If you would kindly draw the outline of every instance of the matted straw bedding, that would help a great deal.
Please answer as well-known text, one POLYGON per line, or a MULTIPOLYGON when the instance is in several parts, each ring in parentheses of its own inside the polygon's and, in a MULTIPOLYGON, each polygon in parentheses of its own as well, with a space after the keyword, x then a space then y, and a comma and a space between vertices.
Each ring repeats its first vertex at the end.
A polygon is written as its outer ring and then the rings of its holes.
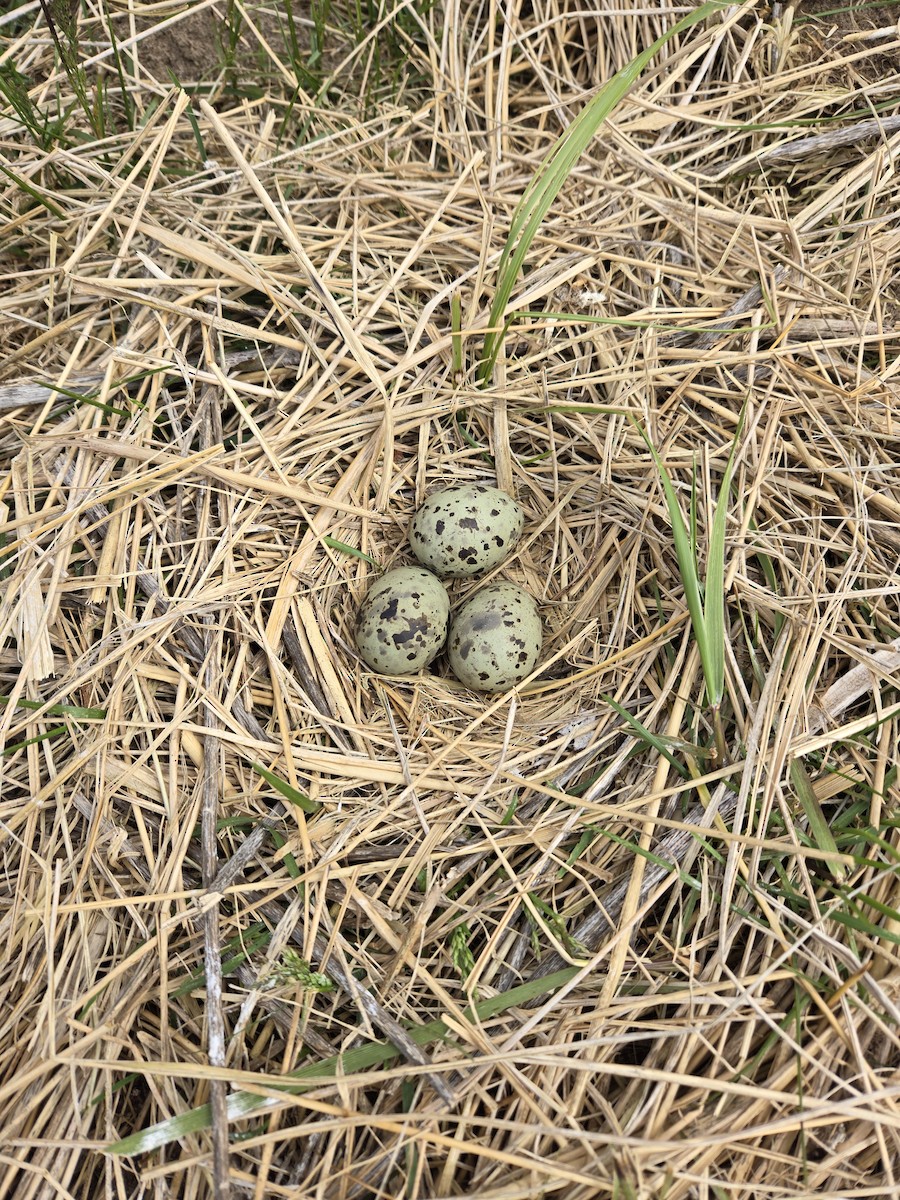
MULTIPOLYGON (((337 0, 327 15, 323 89, 316 97, 285 53, 283 7, 127 2, 81 13, 86 82, 104 81, 107 126, 91 131, 34 5, 0 28, 3 60, 24 74, 36 112, 70 107, 65 134, 40 146, 7 103, 1 113, 0 686, 2 697, 0 1068, 0 1195, 12 1197, 589 1197, 717 1200, 898 1195, 898 641, 897 222, 898 97, 896 9, 824 18, 791 6, 736 5, 668 44, 590 145, 539 229, 513 297, 503 355, 487 388, 475 379, 499 259, 516 201, 594 89, 673 23, 681 9, 584 4, 381 6, 374 34, 357 31, 337 0), (490 698, 461 689, 440 661, 424 678, 376 678, 351 643, 354 610, 379 569, 408 562, 407 521, 429 491, 455 481, 488 481, 514 493, 527 514, 525 537, 501 572, 539 599, 546 637, 539 671, 515 692, 490 698), (723 473, 743 409, 726 530, 726 760, 717 757, 660 475, 636 421, 662 456, 688 519, 693 499, 701 578, 723 473), (165 56, 228 15, 242 69, 219 68, 210 33, 208 88, 172 86, 165 56), (125 75, 132 132, 108 35, 112 25, 125 75), (276 1090, 297 1069, 305 1087, 276 1090)), ((315 28, 299 15, 304 56, 315 28)))

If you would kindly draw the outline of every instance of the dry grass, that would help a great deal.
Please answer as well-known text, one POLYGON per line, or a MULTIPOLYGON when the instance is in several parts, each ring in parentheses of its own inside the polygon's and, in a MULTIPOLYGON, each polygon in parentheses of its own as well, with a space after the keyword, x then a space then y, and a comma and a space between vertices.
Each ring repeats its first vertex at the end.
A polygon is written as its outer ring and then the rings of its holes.
MULTIPOLYGON (((205 99, 172 86, 157 56, 187 28, 180 5, 124 2, 82 15, 87 82, 107 85, 100 133, 76 107, 42 147, 7 104, 0 119, 0 338, 0 545, 2 941, 0 1004, 0 1195, 14 1197, 538 1197, 729 1200, 900 1195, 898 792, 898 330, 897 37, 746 3, 670 45, 581 158, 534 244, 493 386, 474 385, 498 259, 517 198, 592 89, 673 23, 675 7, 547 3, 382 7, 379 31, 357 41, 337 0, 328 21, 321 95, 300 87, 274 7, 193 5, 241 27, 235 70, 210 65, 205 99), (378 679, 361 667, 351 643, 352 616, 374 569, 406 560, 405 527, 417 503, 440 482, 497 480, 524 504, 528 533, 505 572, 540 599, 547 634, 540 675, 514 694, 484 699, 445 678, 378 679), (630 416, 647 428, 688 508, 695 470, 701 561, 719 482, 746 401, 727 535, 727 762, 717 761, 659 474, 630 416), (210 1101, 195 1131, 164 1124, 158 1150, 122 1157, 104 1147, 210 1101), (462 298, 466 373, 452 372, 451 298, 462 298), (312 1084, 293 1095, 272 1091, 282 1075, 302 1066, 312 1084), (310 799, 309 813, 277 792, 255 763, 310 799), (111 21, 125 70, 126 106, 105 30, 111 21), (290 946, 332 987, 306 987, 290 946), (386 1037, 402 1053, 355 1056, 386 1037)), ((38 12, 0 29, 3 59, 26 74, 35 112, 75 102, 38 12)))

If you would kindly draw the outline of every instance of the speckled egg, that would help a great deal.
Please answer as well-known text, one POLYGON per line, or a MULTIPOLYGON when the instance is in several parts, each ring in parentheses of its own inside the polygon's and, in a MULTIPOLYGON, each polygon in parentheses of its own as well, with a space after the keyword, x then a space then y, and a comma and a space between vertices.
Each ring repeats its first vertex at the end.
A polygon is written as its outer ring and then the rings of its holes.
POLYGON ((389 571, 371 587, 360 608, 355 625, 355 639, 360 655, 371 668, 383 674, 409 674, 420 671, 434 659, 444 645, 449 623, 449 599, 445 588, 431 572, 419 567, 401 567, 389 571))
POLYGON ((453 486, 432 494, 415 513, 409 528, 409 541, 416 558, 444 579, 471 576, 495 567, 508 556, 522 533, 524 519, 522 508, 506 493, 489 485, 470 484, 453 486))
POLYGON ((509 582, 494 582, 481 587, 460 609, 451 625, 448 648, 450 666, 457 679, 469 688, 487 692, 505 691, 527 676, 534 668, 539 658, 542 642, 541 622, 535 599, 517 585, 509 582))

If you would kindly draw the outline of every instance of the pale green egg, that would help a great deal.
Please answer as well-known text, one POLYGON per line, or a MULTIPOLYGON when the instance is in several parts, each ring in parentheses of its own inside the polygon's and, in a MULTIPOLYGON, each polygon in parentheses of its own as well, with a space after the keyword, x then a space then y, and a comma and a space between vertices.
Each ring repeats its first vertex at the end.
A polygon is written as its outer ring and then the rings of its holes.
POLYGON ((498 692, 507 690, 530 674, 538 662, 542 644, 541 620, 535 600, 518 585, 508 582, 494 582, 481 587, 460 609, 452 621, 448 643, 449 664, 456 678, 467 687, 484 692, 498 692))
POLYGON ((524 526, 524 514, 517 502, 505 492, 489 485, 467 484, 454 486, 432 493, 415 514, 409 527, 409 541, 416 558, 442 578, 468 577, 491 569, 507 558, 518 541, 524 526))
POLYGON ((355 639, 360 655, 369 666, 383 674, 409 674, 417 672, 428 666, 444 646, 448 630, 450 607, 447 591, 434 574, 420 567, 401 567, 389 571, 370 588, 358 612, 355 627, 355 639))

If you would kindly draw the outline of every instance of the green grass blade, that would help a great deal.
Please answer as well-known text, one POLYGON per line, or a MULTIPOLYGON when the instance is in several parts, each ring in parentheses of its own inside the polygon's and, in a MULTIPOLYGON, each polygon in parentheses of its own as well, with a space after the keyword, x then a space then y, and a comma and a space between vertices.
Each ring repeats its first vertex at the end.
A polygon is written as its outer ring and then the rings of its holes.
POLYGON ((309 814, 314 814, 320 810, 321 804, 311 800, 303 793, 294 788, 285 781, 259 764, 252 762, 252 768, 259 774, 283 797, 309 814))
MULTIPOLYGON (((780 596, 780 590, 778 577, 773 560, 769 555, 760 549, 754 548, 752 552, 760 566, 767 585, 774 596, 780 596)), ((776 642, 780 635, 786 618, 782 613, 776 612, 774 618, 774 639, 776 642)), ((748 528, 752 534, 758 533, 758 526, 756 521, 751 517, 748 524, 748 528)))
POLYGON ((22 749, 59 736, 67 732, 68 726, 59 726, 45 732, 4 748, 0 752, 0 757, 10 756, 22 749))
POLYGON ((323 543, 330 548, 347 554, 365 561, 376 569, 381 570, 378 564, 372 557, 358 549, 342 542, 328 535, 324 535, 322 538, 323 543))
POLYGON ((636 419, 629 418, 649 449, 660 476, 671 521, 676 556, 703 670, 708 702, 717 714, 724 694, 725 680, 725 598, 724 594, 726 526, 731 480, 746 412, 746 403, 741 412, 717 501, 709 540, 705 583, 700 576, 697 539, 695 494, 692 486, 690 527, 686 524, 669 474, 649 436, 636 419))
POLYGON ((95 136, 100 139, 104 136, 102 111, 93 109, 88 96, 85 72, 80 63, 78 16, 80 5, 69 0, 39 0, 45 19, 70 84, 86 116, 95 136))
POLYGON ((688 773, 683 763, 679 762, 672 753, 664 739, 655 734, 644 725, 626 709, 615 701, 611 696, 605 694, 600 697, 613 708, 626 722, 632 729, 637 737, 652 747, 661 755, 666 758, 675 769, 683 778, 687 778, 688 773))
MULTIPOLYGON (((792 784, 808 822, 810 835, 818 849, 839 855, 839 851, 827 819, 816 796, 814 788, 800 759, 795 759, 790 763, 789 773, 792 784)), ((845 873, 843 864, 836 860, 828 861, 828 869, 835 880, 843 880, 845 873)))
POLYGON ((705 585, 704 620, 708 642, 709 664, 704 664, 709 702, 715 709, 721 704, 725 685, 725 545, 727 517, 731 480, 746 413, 746 401, 742 408, 716 504, 709 542, 705 585))
POLYGON ((660 476, 669 512, 677 561, 695 637, 697 641, 708 691, 710 687, 712 662, 705 619, 703 597, 698 565, 692 546, 690 533, 686 524, 669 474, 649 436, 640 424, 634 418, 630 418, 650 451, 660 476))
MULTIPOLYGON (((669 874, 675 875, 684 885, 696 891, 701 891, 703 886, 699 879, 693 877, 677 865, 645 848, 633 841, 604 828, 599 828, 600 835, 629 850, 635 855, 643 858, 651 864, 664 870, 669 874)), ((700 844, 705 845, 698 837, 700 844)))
MULTIPOLYGON (((299 879, 302 873, 294 857, 290 852, 286 852, 283 856, 281 860, 289 876, 295 880, 299 879)), ((276 830, 272 830, 270 835, 277 850, 281 850, 286 844, 286 839, 276 830)), ((303 891, 303 885, 299 885, 299 890, 303 891)))
POLYGON ((582 155, 604 121, 627 94, 640 74, 671 38, 698 24, 727 6, 726 0, 709 0, 682 18, 605 83, 569 126, 532 180, 515 210, 498 269, 497 285, 489 316, 489 331, 485 338, 478 375, 482 384, 489 384, 505 332, 504 319, 513 290, 532 243, 547 213, 578 158, 582 155))
POLYGON ((557 872, 557 878, 561 880, 566 878, 570 869, 601 834, 600 830, 593 826, 588 825, 584 830, 575 845, 567 856, 565 865, 559 868, 557 872))
MULTIPOLYGON (((884 903, 873 896, 867 895, 846 897, 848 903, 852 902, 855 910, 859 915, 861 906, 872 909, 886 918, 893 925, 900 923, 900 913, 896 908, 884 903)), ((883 930, 881 926, 873 924, 870 930, 870 935, 875 938, 881 937, 883 930)), ((884 864, 880 863, 880 870, 884 872, 884 864)))
POLYGON ((26 180, 19 175, 4 163, 0 162, 0 171, 10 179, 21 191, 30 196, 33 200, 59 219, 65 219, 65 215, 62 209, 42 194, 26 180))
MULTIPOLYGON (((250 962, 253 953, 266 947, 271 939, 271 933, 263 923, 256 923, 241 935, 226 941, 221 951, 221 968, 223 977, 228 977, 244 964, 250 962)), ((202 966, 169 987, 169 995, 174 998, 179 998, 206 985, 206 971, 202 966)))
POLYGON ((879 926, 855 913, 836 910, 831 910, 827 913, 829 919, 861 934, 875 942, 879 940, 886 941, 895 945, 900 945, 900 934, 887 927, 879 926))
POLYGON ((451 297, 451 369, 454 380, 461 378, 464 372, 463 365, 463 346, 461 330, 462 323, 461 312, 461 300, 458 292, 454 292, 451 297))
MULTIPOLYGON (((106 718, 106 709, 75 706, 62 703, 45 706, 44 702, 21 699, 17 699, 15 703, 17 708, 23 708, 29 710, 45 710, 43 715, 65 715, 84 720, 101 720, 106 718)), ((7 695, 0 695, 0 703, 11 703, 11 697, 7 695)))
POLYGON ((109 13, 103 14, 101 9, 101 24, 105 15, 105 31, 109 39, 115 68, 117 74, 127 128, 133 132, 135 128, 135 106, 129 91, 127 79, 122 57, 115 34, 113 21, 109 13))
POLYGON ((58 123, 50 122, 36 107, 31 99, 28 78, 17 70, 12 61, 0 62, 0 94, 14 110, 18 118, 30 133, 36 144, 46 151, 50 148, 62 131, 58 123))
MULTIPOLYGON (((185 115, 190 125, 197 145, 201 163, 206 164, 210 157, 207 151, 198 120, 191 106, 192 105, 188 105, 185 110, 185 115)), ((173 82, 180 90, 185 90, 180 81, 170 69, 168 73, 173 82)))
MULTIPOLYGON (((301 1092, 335 1076, 339 1072, 344 1077, 388 1063, 398 1057, 398 1050, 390 1043, 372 1042, 352 1050, 303 1067, 284 1077, 273 1076, 267 1086, 289 1093, 301 1092)), ((134 1155, 152 1151, 209 1128, 211 1121, 209 1105, 202 1105, 178 1116, 149 1127, 108 1146, 106 1152, 118 1155, 134 1155)), ((494 997, 484 999, 465 1011, 469 1018, 473 1014, 480 1023, 507 1010, 548 994, 567 983, 579 973, 579 967, 567 967, 546 977, 528 982, 494 997)), ((271 1104, 270 1098, 244 1091, 235 1091, 227 1097, 227 1115, 230 1122, 271 1104)), ((452 1031, 442 1020, 435 1020, 423 1026, 406 1027, 413 1041, 421 1046, 446 1038, 452 1031)))

